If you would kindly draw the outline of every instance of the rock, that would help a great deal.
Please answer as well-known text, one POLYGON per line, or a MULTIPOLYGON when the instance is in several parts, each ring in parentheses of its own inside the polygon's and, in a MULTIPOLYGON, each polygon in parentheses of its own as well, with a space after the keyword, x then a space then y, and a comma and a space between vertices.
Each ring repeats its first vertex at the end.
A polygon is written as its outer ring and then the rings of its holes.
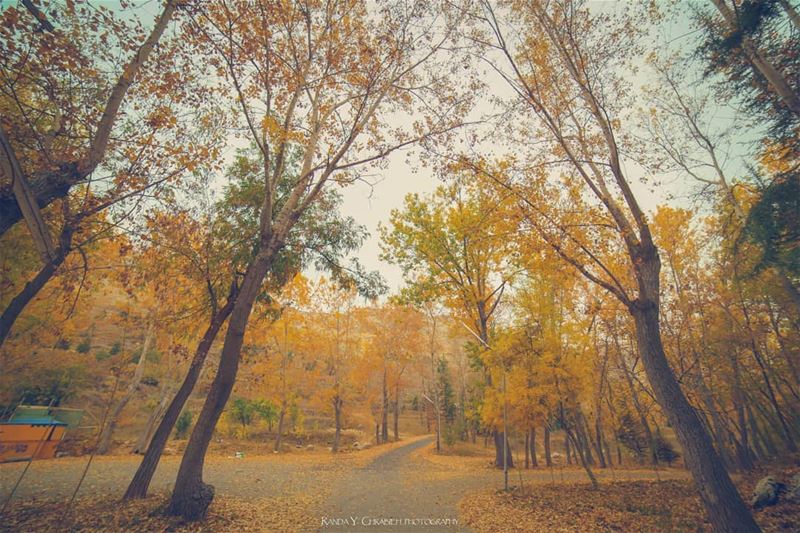
POLYGON ((357 442, 354 442, 352 446, 354 449, 358 449, 362 446, 357 442))
POLYGON ((800 473, 797 473, 790 479, 786 487, 786 498, 791 501, 800 502, 800 473))
POLYGON ((777 501, 782 488, 781 484, 777 482, 773 476, 768 476, 763 478, 756 484, 751 501, 751 505, 755 508, 761 508, 767 506, 774 505, 777 501))
POLYGON ((314 445, 312 444, 310 444, 306 446, 307 451, 308 450, 312 450, 314 449, 314 445))

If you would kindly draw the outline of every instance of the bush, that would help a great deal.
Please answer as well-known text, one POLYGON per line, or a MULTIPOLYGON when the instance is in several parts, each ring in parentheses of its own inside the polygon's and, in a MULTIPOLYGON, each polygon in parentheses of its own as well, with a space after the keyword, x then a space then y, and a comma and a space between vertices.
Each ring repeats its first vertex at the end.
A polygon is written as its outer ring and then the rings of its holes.
POLYGON ((77 352, 83 354, 88 353, 91 349, 92 345, 90 337, 86 336, 80 342, 76 347, 77 352))
POLYGON ((674 449, 673 445, 659 434, 656 439, 656 454, 659 461, 664 462, 671 466, 673 462, 679 458, 680 454, 674 449))
POLYGON ((55 346, 57 349, 64 350, 69 350, 69 349, 71 345, 70 340, 62 337, 56 342, 55 346))
POLYGON ((232 402, 228 411, 231 421, 241 424, 243 436, 246 436, 247 426, 251 424, 256 413, 254 403, 244 398, 236 398, 232 402))
POLYGON ((109 351, 109 356, 114 356, 120 353, 121 351, 121 343, 118 341, 114 343, 109 351))
POLYGON ((191 426, 193 417, 191 411, 183 410, 180 415, 176 422, 175 429, 175 438, 179 439, 183 439, 187 437, 188 432, 191 426))
POLYGON ((103 361, 110 358, 111 354, 110 353, 105 351, 106 350, 100 350, 95 353, 95 357, 98 362, 103 361))

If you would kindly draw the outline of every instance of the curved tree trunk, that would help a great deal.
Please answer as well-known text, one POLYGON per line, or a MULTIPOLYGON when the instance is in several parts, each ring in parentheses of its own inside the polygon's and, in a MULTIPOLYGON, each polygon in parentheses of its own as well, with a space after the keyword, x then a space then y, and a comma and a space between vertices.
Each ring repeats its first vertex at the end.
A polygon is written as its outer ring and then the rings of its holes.
MULTIPOLYGON (((723 532, 755 532, 760 530, 732 482, 722 461, 712 445, 710 438, 696 413, 685 397, 669 365, 662 346, 656 294, 656 301, 635 301, 631 310, 635 321, 638 346, 643 364, 656 397, 675 431, 683 449, 685 462, 692 474, 712 523, 717 530, 723 532)), ((654 265, 643 262, 642 268, 655 270, 649 274, 658 277, 657 253, 654 265)))
POLYGON ((180 516, 187 520, 198 520, 204 518, 208 507, 213 499, 214 493, 213 487, 204 483, 202 477, 205 455, 216 425, 229 397, 235 382, 245 332, 251 311, 273 257, 277 250, 277 242, 270 247, 259 252, 245 274, 239 294, 234 302, 216 375, 190 438, 181 463, 168 510, 170 514, 180 516))
POLYGON ((183 383, 168 407, 150 442, 143 458, 123 497, 125 499, 146 498, 148 488, 159 462, 164 449, 174 426, 199 377, 207 355, 221 327, 231 312, 235 297, 233 293, 224 306, 213 316, 196 350, 183 383))
POLYGON ((71 247, 73 231, 71 227, 65 227, 60 237, 60 243, 53 258, 43 266, 33 279, 27 282, 17 295, 11 300, 0 316, 0 347, 3 345, 9 334, 13 325, 27 305, 34 299, 39 292, 53 276, 64 261, 71 247))

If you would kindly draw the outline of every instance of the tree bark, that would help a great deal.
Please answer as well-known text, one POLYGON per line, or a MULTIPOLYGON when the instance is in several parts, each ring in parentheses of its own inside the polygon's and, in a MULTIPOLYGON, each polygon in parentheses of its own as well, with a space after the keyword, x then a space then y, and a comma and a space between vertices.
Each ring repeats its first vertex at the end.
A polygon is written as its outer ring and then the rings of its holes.
MULTIPOLYGON (((503 454, 504 447, 503 445, 503 441, 506 435, 501 431, 494 430, 493 434, 496 453, 495 464, 496 468, 504 469, 503 454)), ((507 467, 510 469, 514 467, 512 453, 510 443, 506 442, 506 459, 507 467)))
POLYGON ((546 466, 551 467, 552 465, 551 449, 550 432, 549 425, 545 423, 544 432, 544 445, 546 466))
POLYGON ((167 409, 147 448, 146 452, 123 497, 126 500, 146 497, 149 486, 170 435, 182 411, 196 384, 208 353, 220 329, 232 311, 235 298, 235 289, 233 289, 225 305, 213 315, 207 328, 196 350, 184 380, 167 409))
POLYGON ((531 463, 533 467, 538 467, 538 462, 536 446, 536 430, 533 426, 530 431, 530 437, 529 442, 531 463))
POLYGON ((216 425, 232 390, 236 378, 245 331, 254 302, 261 290, 261 286, 275 254, 279 248, 280 242, 272 241, 266 248, 259 251, 245 274, 240 291, 232 309, 216 375, 190 438, 181 463, 168 510, 170 514, 180 516, 187 520, 196 520, 203 519, 214 496, 214 487, 204 483, 202 477, 205 455, 216 425))
MULTIPOLYGON (((723 532, 755 532, 760 530, 732 482, 703 425, 681 390, 666 358, 661 339, 656 292, 655 300, 636 300, 631 309, 634 318, 640 356, 656 397, 675 431, 683 449, 685 462, 691 472, 703 500, 711 522, 716 530, 723 532)), ((657 253, 653 250, 654 258, 642 257, 641 269, 646 271, 646 276, 654 276, 649 282, 657 285, 659 267, 657 253)))
POLYGON ((395 383, 395 395, 393 405, 393 432, 395 441, 399 441, 399 383, 395 383))
POLYGON ((524 445, 525 449, 524 466, 525 470, 530 468, 530 432, 526 430, 525 437, 525 441, 524 445))
POLYGON ((572 460, 571 451, 570 441, 567 437, 565 432, 564 444, 566 460, 567 464, 570 465, 572 464, 572 460))
POLYGON ((282 405, 278 420, 277 433, 274 446, 274 451, 279 453, 283 434, 283 429, 286 412, 286 408, 285 405, 282 405))
POLYGON ((576 455, 590 480, 593 489, 598 489, 599 484, 579 444, 576 440, 575 437, 563 419, 563 413, 562 415, 562 422, 564 422, 564 429, 566 434, 565 441, 567 443, 571 442, 576 455))
POLYGON ((341 411, 343 402, 340 396, 336 395, 333 400, 334 411, 335 419, 335 430, 334 441, 332 447, 332 453, 337 453, 339 449, 340 439, 342 426, 341 415, 341 411))
POLYGON ((388 422, 389 400, 387 378, 387 371, 384 366, 382 385, 382 401, 381 436, 382 442, 388 442, 389 438, 388 422))
POLYGON ((153 337, 154 323, 152 319, 150 320, 135 371, 129 384, 125 394, 120 399, 113 410, 100 436, 98 448, 96 453, 100 455, 106 454, 110 449, 112 441, 112 436, 122 412, 126 406, 133 397, 137 390, 142 377, 146 360, 146 355, 153 337))

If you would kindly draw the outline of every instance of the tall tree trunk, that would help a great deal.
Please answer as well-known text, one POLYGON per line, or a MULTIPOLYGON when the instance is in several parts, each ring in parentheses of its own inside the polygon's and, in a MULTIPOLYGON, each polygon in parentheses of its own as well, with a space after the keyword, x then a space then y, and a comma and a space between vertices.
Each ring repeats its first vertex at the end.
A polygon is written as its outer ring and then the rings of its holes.
POLYGON ((11 300, 0 316, 0 348, 4 344, 14 324, 26 306, 30 303, 53 276, 64 261, 71 247, 73 230, 67 226, 62 232, 60 239, 60 244, 51 260, 43 265, 34 278, 27 282, 17 295, 11 300))
POLYGON ((387 371, 384 366, 382 385, 382 401, 381 436, 382 442, 388 442, 389 438, 388 422, 389 400, 387 378, 387 371))
POLYGON ((598 404, 598 414, 595 419, 595 431, 596 449, 599 459, 599 463, 601 468, 607 468, 607 463, 603 448, 603 436, 601 424, 601 416, 599 410, 600 401, 598 404))
POLYGON ((551 467, 553 463, 552 464, 551 450, 550 431, 549 424, 545 422, 544 431, 544 445, 546 466, 551 467))
POLYGON ((179 469, 168 511, 171 515, 178 515, 187 520, 198 520, 203 518, 214 496, 214 488, 204 483, 202 477, 205 456, 216 425, 229 397, 235 382, 245 332, 251 311, 256 298, 260 292, 264 278, 280 245, 274 241, 266 250, 260 250, 244 276, 241 288, 232 310, 216 374, 190 438, 179 469))
POLYGON ((654 434, 653 433, 644 410, 639 400, 639 397, 632 379, 631 372, 624 360, 621 350, 615 336, 614 339, 617 349, 619 366, 622 368, 624 377, 628 387, 634 407, 636 411, 644 431, 650 453, 650 460, 653 464, 657 464, 657 454, 654 434))
POLYGON ((536 430, 533 426, 530 431, 530 440, 529 438, 530 451, 531 463, 533 467, 538 467, 538 462, 536 446, 536 430))
MULTIPOLYGON (((634 318, 640 355, 655 395, 675 431, 683 449, 685 462, 691 472, 703 500, 711 522, 717 530, 724 532, 755 532, 760 530, 731 480, 697 414, 686 399, 668 363, 661 340, 659 317, 658 294, 656 289, 651 300, 638 300, 633 303, 631 310, 634 318)), ((657 251, 651 250, 652 257, 640 257, 639 274, 649 279, 640 280, 640 285, 657 289, 659 268, 657 251)))
POLYGON ((341 415, 341 411, 343 402, 340 396, 338 394, 334 397, 333 401, 335 420, 335 430, 334 441, 331 449, 332 453, 337 453, 339 449, 342 425, 341 415))
POLYGON ((577 407, 576 412, 576 420, 575 433, 584 455, 589 465, 594 466, 595 462, 592 451, 593 444, 591 441, 590 433, 588 430, 588 426, 581 410, 577 407))
POLYGON ((286 411, 286 407, 285 403, 283 403, 280 410, 277 429, 277 432, 274 445, 274 451, 279 452, 280 450, 283 433, 286 411))
POLYGON ((122 499, 146 498, 148 488, 170 435, 201 373, 202 368, 208 353, 221 327, 232 311, 235 298, 235 287, 226 303, 222 308, 212 315, 209 325, 196 349, 195 353, 183 382, 172 400, 152 438, 141 462, 122 499))
POLYGON ((513 458, 510 443, 508 443, 505 434, 501 431, 494 430, 493 434, 496 454, 495 461, 495 467, 500 469, 504 468, 503 453, 504 447, 503 440, 506 439, 505 451, 506 449, 506 459, 507 467, 510 469, 514 467, 513 462, 513 458))
POLYGON ((741 378, 738 360, 734 355, 731 360, 734 376, 734 381, 732 395, 732 401, 734 409, 736 413, 739 429, 739 437, 736 441, 736 449, 737 463, 739 468, 746 471, 752 470, 754 466, 754 460, 752 450, 751 450, 743 396, 741 388, 741 378))
POLYGON ((143 374, 147 354, 153 335, 154 323, 151 318, 148 326, 136 368, 127 389, 125 394, 118 401, 108 419, 107 423, 103 429, 101 435, 96 453, 102 455, 108 453, 111 446, 113 434, 122 412, 126 406, 133 397, 137 390, 143 374))
POLYGON ((525 435, 525 439, 524 448, 525 446, 524 466, 525 470, 530 468, 530 432, 526 431, 525 435))
POLYGON ((582 450, 573 433, 567 424, 563 414, 563 406, 561 416, 566 436, 565 437, 565 443, 571 443, 577 459, 589 477, 593 489, 598 489, 599 484, 582 450))
POLYGON ((571 451, 570 441, 567 437, 565 431, 564 444, 566 460, 567 464, 570 465, 572 464, 572 460, 571 451))
POLYGON ((395 393, 393 405, 393 432, 395 441, 399 441, 399 410, 400 412, 399 403, 399 382, 395 384, 395 393))

